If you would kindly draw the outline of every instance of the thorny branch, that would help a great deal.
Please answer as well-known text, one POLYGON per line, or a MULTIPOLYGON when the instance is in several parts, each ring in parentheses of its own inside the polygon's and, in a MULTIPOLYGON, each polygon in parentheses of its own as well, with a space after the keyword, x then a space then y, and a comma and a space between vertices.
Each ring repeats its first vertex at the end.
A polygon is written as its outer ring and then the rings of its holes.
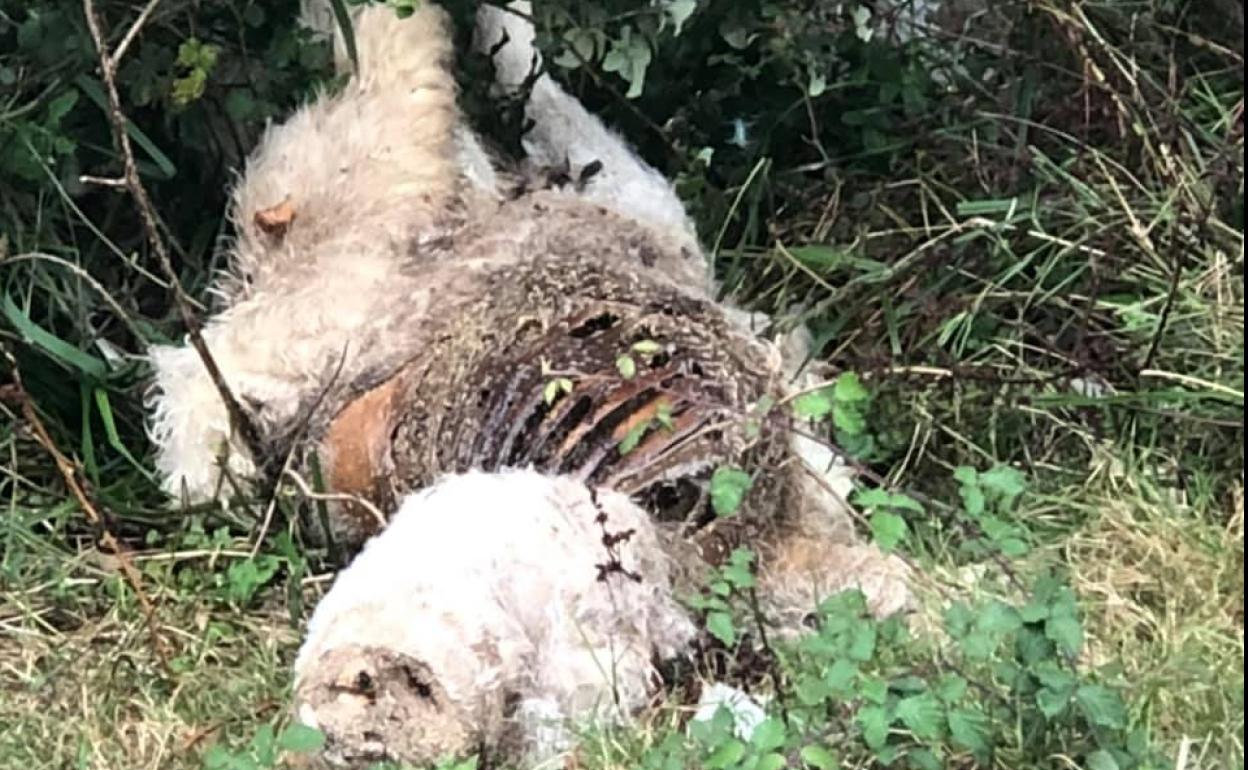
POLYGON ((108 116, 114 140, 122 160, 124 185, 135 200, 147 239, 174 291, 174 302, 191 344, 203 363, 227 410, 232 431, 241 438, 252 457, 259 462, 263 455, 261 438, 257 427, 235 397, 203 338, 199 323, 191 310, 191 304, 174 269, 166 246, 160 235, 156 216, 148 194, 139 177, 137 165, 126 129, 126 119, 122 111, 115 77, 117 60, 128 42, 132 40, 156 3, 150 2, 128 32, 116 54, 110 54, 99 23, 93 0, 82 0, 87 25, 96 48, 108 103, 108 116))

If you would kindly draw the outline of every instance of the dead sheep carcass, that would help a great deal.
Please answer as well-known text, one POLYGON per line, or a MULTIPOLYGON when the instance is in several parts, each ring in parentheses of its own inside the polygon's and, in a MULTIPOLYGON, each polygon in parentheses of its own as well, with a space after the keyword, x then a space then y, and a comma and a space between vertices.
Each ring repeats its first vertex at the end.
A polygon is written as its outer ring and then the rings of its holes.
MULTIPOLYGON (((244 171, 230 210, 237 232, 228 270, 215 287, 223 306, 203 334, 230 387, 251 412, 260 446, 233 435, 224 403, 196 353, 188 347, 154 348, 153 434, 167 490, 180 500, 203 501, 217 496, 223 484, 247 489, 289 464, 300 470, 316 454, 333 497, 328 537, 355 547, 381 531, 318 607, 299 665, 300 700, 344 757, 377 754, 400 760, 474 742, 529 746, 539 742, 523 717, 531 657, 459 656, 462 633, 522 641, 523 595, 486 596, 525 568, 523 558, 486 539, 490 582, 460 595, 456 570, 433 571, 400 555, 430 547, 462 570, 475 565, 472 538, 437 523, 459 517, 510 532, 508 516, 528 504, 552 524, 597 496, 634 523, 640 588, 619 588, 673 628, 681 627, 671 596, 741 544, 757 550, 764 597, 778 616, 801 616, 827 591, 860 586, 879 615, 899 610, 907 599, 902 566, 857 540, 843 497, 850 478, 831 453, 767 416, 765 406, 790 396, 804 351, 798 334, 778 345, 756 337, 747 314, 720 303, 687 215, 667 182, 545 74, 532 81, 525 108, 533 127, 523 142, 531 165, 569 165, 585 184, 520 193, 457 113, 446 19, 437 7, 426 5, 405 21, 383 6, 352 12, 360 67, 341 92, 322 96, 267 133, 244 171), (411 670, 416 694, 435 693, 446 729, 396 734, 357 721, 428 707, 403 701, 393 676, 411 670), (756 483, 736 517, 716 517, 707 496, 708 478, 728 463, 750 471, 756 483), (432 581, 438 573, 445 582, 424 590, 460 599, 429 612, 414 609, 418 594, 392 595, 389 582, 432 581), (498 495, 461 494, 465 477, 497 486, 498 495), (407 526, 382 529, 397 510, 407 526), (341 646, 323 641, 330 628, 339 629, 341 646)), ((477 44, 495 58, 499 91, 519 89, 537 58, 525 3, 508 11, 484 5, 478 15, 477 44)), ((576 551, 578 561, 545 560, 535 579, 558 588, 569 607, 603 605, 614 590, 581 569, 562 575, 568 564, 597 564, 603 550, 582 521, 561 546, 576 551)), ((621 633, 608 612, 595 632, 652 651, 678 647, 679 638, 636 629, 621 633)), ((586 702, 570 695, 550 714, 573 720, 593 715, 586 702)), ((576 691, 583 673, 552 664, 549 674, 576 691)), ((634 656, 627 675, 654 686, 641 657, 634 656)), ((620 704, 623 713, 643 702, 636 687, 620 704)), ((328 10, 314 4, 307 15, 316 26, 328 10)))
POLYGON ((302 722, 326 731, 325 763, 355 766, 395 758, 419 765, 481 750, 540 763, 568 747, 570 718, 611 723, 647 705, 659 682, 652 660, 677 658, 694 638, 694 625, 673 597, 672 564, 649 515, 621 493, 595 491, 571 479, 517 470, 450 476, 405 499, 382 536, 373 537, 316 608, 295 667, 295 715, 302 722))

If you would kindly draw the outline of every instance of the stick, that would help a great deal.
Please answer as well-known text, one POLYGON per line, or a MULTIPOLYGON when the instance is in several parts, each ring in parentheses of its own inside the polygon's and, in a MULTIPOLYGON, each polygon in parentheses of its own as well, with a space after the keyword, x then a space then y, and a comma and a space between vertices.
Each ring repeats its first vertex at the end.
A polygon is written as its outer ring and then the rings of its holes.
MULTIPOLYGON (((191 311, 189 300, 174 269, 167 249, 159 233, 156 216, 149 197, 139 177, 137 165, 125 126, 126 120, 121 108, 115 77, 116 60, 109 54, 92 0, 83 0, 83 8, 89 30, 96 47, 108 102, 108 116, 115 144, 122 157, 124 185, 135 200, 148 241, 174 291, 174 302, 181 320, 186 328, 191 345, 195 349, 225 405, 232 430, 241 437, 254 461, 261 462, 263 455, 259 430, 233 394, 202 336, 200 325, 191 311)), ((127 34, 127 41, 133 39, 146 16, 141 15, 127 34)), ((147 14, 155 5, 154 1, 144 10, 147 14)))

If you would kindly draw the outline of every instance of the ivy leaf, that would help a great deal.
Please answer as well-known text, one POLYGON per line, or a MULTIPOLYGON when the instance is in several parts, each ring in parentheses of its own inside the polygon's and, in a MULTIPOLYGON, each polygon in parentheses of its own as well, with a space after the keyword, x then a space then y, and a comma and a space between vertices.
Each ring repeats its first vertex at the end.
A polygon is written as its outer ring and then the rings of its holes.
POLYGON ((939 701, 930 692, 905 698, 898 702, 896 709, 896 715, 907 728, 917 737, 922 740, 933 740, 941 736, 944 725, 944 711, 939 701))
POLYGON ((981 711, 963 708, 952 710, 948 715, 948 724, 953 741, 962 748, 978 753, 987 752, 989 748, 988 739, 990 732, 989 721, 981 711))
POLYGON ((732 647, 737 639, 735 626, 731 615, 727 612, 717 611, 708 614, 706 625, 708 632, 727 647, 732 647))
POLYGON ((710 491, 712 506, 717 516, 726 517, 735 514, 739 508, 746 494, 752 485, 752 480, 748 473, 740 469, 721 465, 713 474, 710 483, 710 491))
POLYGON ((298 753, 308 753, 318 750, 325 744, 326 738, 322 732, 312 727, 297 723, 292 723, 283 730, 278 739, 278 747, 284 751, 298 753))
POLYGON ((1083 685, 1075 691, 1075 701, 1089 722, 1100 727, 1119 729, 1126 725, 1126 711, 1120 696, 1101 685, 1083 685))
POLYGON ((877 511, 871 515, 870 524, 874 542, 886 553, 893 551, 897 545, 905 539, 908 529, 906 522, 902 517, 895 514, 882 511, 877 511))
POLYGON ((881 706, 866 706, 861 708, 856 716, 856 720, 862 731, 864 741, 871 749, 878 749, 884 746, 888 737, 890 720, 886 709, 881 706))

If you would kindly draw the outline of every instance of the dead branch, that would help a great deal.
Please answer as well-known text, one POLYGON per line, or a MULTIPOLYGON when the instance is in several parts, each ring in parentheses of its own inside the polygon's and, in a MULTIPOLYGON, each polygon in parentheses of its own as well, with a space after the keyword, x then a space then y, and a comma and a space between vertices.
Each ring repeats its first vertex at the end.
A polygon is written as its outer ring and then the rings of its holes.
MULTIPOLYGON (((233 394, 202 336, 200 325, 191 310, 190 302, 173 267, 167 248, 160 235, 156 216, 148 194, 139 177, 137 165, 125 126, 126 119, 121 107, 116 81, 116 57, 110 54, 97 17, 93 0, 83 0, 83 7, 88 27, 96 48, 108 103, 108 116, 115 144, 121 156, 123 167, 122 180, 136 204, 148 241, 174 291, 174 303, 192 346, 198 354, 226 407, 232 431, 241 438, 255 461, 260 462, 263 454, 259 430, 233 394)), ((130 29, 123 44, 134 38, 156 3, 151 1, 130 29)), ((118 54, 125 51, 120 47, 118 54)))

